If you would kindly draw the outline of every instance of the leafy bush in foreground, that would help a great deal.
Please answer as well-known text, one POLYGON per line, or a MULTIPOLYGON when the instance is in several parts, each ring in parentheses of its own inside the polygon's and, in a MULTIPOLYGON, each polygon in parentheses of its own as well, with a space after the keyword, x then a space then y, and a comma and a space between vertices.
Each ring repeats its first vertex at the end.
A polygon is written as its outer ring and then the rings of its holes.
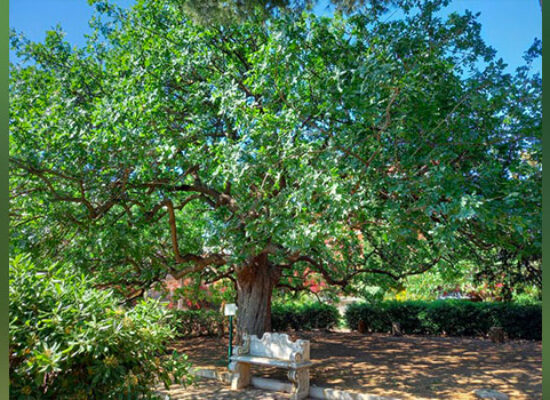
POLYGON ((434 302, 414 301, 398 302, 394 301, 375 303, 354 303, 347 307, 345 317, 348 326, 352 329, 358 329, 359 319, 364 321, 366 329, 372 332, 386 333, 391 331, 391 322, 398 322, 401 326, 403 332, 409 334, 429 334, 434 335, 445 334, 453 336, 479 336, 486 335, 492 326, 501 326, 511 339, 520 339, 541 340, 542 334, 542 308, 540 304, 529 304, 474 302, 462 300, 447 300, 434 302))
POLYGON ((9 336, 10 399, 146 399, 155 398, 152 388, 159 379, 167 384, 174 380, 185 383, 189 380, 187 373, 189 365, 185 356, 172 355, 166 356, 165 342, 173 336, 172 328, 166 324, 166 311, 155 302, 141 302, 131 309, 126 310, 120 307, 118 300, 111 292, 93 289, 89 278, 77 274, 69 268, 54 266, 44 269, 38 268, 26 258, 19 257, 9 261, 9 293, 10 299, 9 322, 9 336))

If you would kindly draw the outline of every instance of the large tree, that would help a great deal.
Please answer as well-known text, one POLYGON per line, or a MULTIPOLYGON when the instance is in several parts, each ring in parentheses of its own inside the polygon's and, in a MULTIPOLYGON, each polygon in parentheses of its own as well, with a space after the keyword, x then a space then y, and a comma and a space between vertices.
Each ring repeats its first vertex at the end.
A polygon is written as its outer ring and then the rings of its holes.
POLYGON ((439 17, 438 11, 447 1, 402 1, 400 15, 360 11, 349 17, 323 18, 308 14, 253 14, 238 24, 200 25, 188 17, 182 2, 174 0, 140 0, 128 11, 100 1, 86 48, 72 48, 58 29, 48 33, 44 43, 32 43, 13 33, 12 44, 24 62, 10 66, 10 149, 12 208, 12 247, 35 253, 35 258, 66 258, 105 282, 138 295, 168 273, 176 277, 191 276, 202 283, 231 278, 237 290, 239 332, 258 334, 270 329, 271 294, 275 287, 303 288, 303 274, 316 273, 329 285, 347 288, 358 280, 391 281, 438 266, 451 268, 457 260, 471 259, 491 267, 502 253, 522 267, 540 259, 541 105, 540 76, 529 74, 528 63, 541 51, 538 41, 526 55, 527 64, 513 75, 505 73, 505 65, 480 38, 480 26, 472 13, 439 17))

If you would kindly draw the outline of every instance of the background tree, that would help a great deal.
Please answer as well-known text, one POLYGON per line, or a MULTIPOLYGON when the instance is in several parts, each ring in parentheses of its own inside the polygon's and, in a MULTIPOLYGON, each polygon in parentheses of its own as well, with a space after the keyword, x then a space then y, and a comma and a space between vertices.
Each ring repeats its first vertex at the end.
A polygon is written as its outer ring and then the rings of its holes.
MULTIPOLYGON (((99 17, 91 21, 94 31, 84 49, 71 48, 59 30, 49 32, 44 43, 31 43, 14 33, 11 40, 20 57, 33 62, 10 66, 10 102, 12 247, 35 253, 35 259, 68 259, 105 283, 137 296, 168 273, 177 278, 187 276, 204 283, 228 278, 235 284, 240 312, 238 330, 257 335, 269 329, 272 290, 277 287, 304 289, 304 275, 317 274, 330 286, 349 288, 359 281, 382 285, 437 267, 452 269, 457 260, 469 259, 493 267, 496 255, 506 252, 520 267, 540 258, 541 106, 540 76, 529 74, 528 64, 514 75, 504 73, 505 65, 480 38, 480 25, 471 13, 436 16, 446 1, 402 1, 402 19, 381 18, 378 13, 357 13, 349 17, 321 18, 310 14, 250 15, 238 24, 204 26, 193 23, 179 1, 140 0, 128 11, 98 1, 99 17)), ((537 42, 528 54, 528 61, 541 51, 537 42)))
POLYGON ((348 15, 355 12, 380 14, 388 11, 390 6, 401 5, 409 8, 413 3, 400 2, 395 0, 335 0, 325 1, 303 0, 235 0, 231 1, 211 0, 203 1, 181 0, 180 5, 183 11, 191 17, 194 22, 206 25, 229 24, 243 21, 253 15, 257 18, 267 19, 271 16, 285 14, 299 14, 305 11, 310 11, 316 6, 331 9, 337 13, 348 15))

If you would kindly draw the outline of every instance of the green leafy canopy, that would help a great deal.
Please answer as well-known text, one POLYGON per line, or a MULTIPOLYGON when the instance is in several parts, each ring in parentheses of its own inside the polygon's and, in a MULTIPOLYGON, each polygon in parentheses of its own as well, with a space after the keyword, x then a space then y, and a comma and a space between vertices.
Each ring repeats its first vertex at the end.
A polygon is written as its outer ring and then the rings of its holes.
POLYGON ((177 277, 188 275, 208 282, 227 277, 233 279, 241 267, 264 255, 281 274, 277 285, 303 289, 303 274, 313 270, 329 284, 346 287, 356 280, 384 283, 437 266, 450 269, 459 260, 470 259, 492 268, 500 257, 515 268, 532 268, 533 260, 540 259, 541 145, 541 77, 528 71, 532 58, 540 54, 540 41, 527 53, 526 66, 509 75, 504 64, 480 38, 480 26, 472 12, 437 16, 445 1, 399 1, 404 16, 391 19, 386 6, 379 13, 359 11, 350 16, 320 17, 306 12, 299 14, 276 13, 260 17, 253 13, 238 24, 200 25, 193 22, 180 1, 139 0, 129 11, 104 2, 96 2, 97 16, 90 22, 94 30, 85 48, 75 48, 65 41, 61 30, 49 31, 44 43, 32 43, 13 33, 11 42, 20 56, 31 62, 10 66, 10 135, 12 246, 49 259, 69 259, 108 284, 140 291, 170 272, 177 277))

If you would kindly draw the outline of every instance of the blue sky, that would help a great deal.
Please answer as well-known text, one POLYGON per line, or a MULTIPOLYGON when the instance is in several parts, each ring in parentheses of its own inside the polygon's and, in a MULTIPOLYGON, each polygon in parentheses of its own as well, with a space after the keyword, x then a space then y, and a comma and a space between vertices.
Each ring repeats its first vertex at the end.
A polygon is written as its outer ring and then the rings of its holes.
MULTIPOLYGON (((445 10, 444 14, 469 9, 474 12, 481 12, 479 19, 482 25, 482 35, 485 41, 497 50, 497 55, 503 58, 512 70, 523 63, 522 56, 536 37, 541 39, 542 25, 541 13, 538 0, 454 0, 450 6, 445 10)), ((77 45, 82 44, 84 40, 83 36, 88 30, 88 21, 93 12, 93 8, 89 6, 85 0, 11 0, 9 15, 11 27, 23 33, 30 39, 34 41, 40 41, 44 39, 44 33, 59 23, 67 34, 66 39, 70 42, 77 45)), ((133 0, 118 0, 117 3, 125 7, 132 4, 133 0)), ((541 61, 539 58, 534 65, 535 71, 541 71, 541 61)), ((317 6, 317 10, 323 12, 322 7, 317 6)))

